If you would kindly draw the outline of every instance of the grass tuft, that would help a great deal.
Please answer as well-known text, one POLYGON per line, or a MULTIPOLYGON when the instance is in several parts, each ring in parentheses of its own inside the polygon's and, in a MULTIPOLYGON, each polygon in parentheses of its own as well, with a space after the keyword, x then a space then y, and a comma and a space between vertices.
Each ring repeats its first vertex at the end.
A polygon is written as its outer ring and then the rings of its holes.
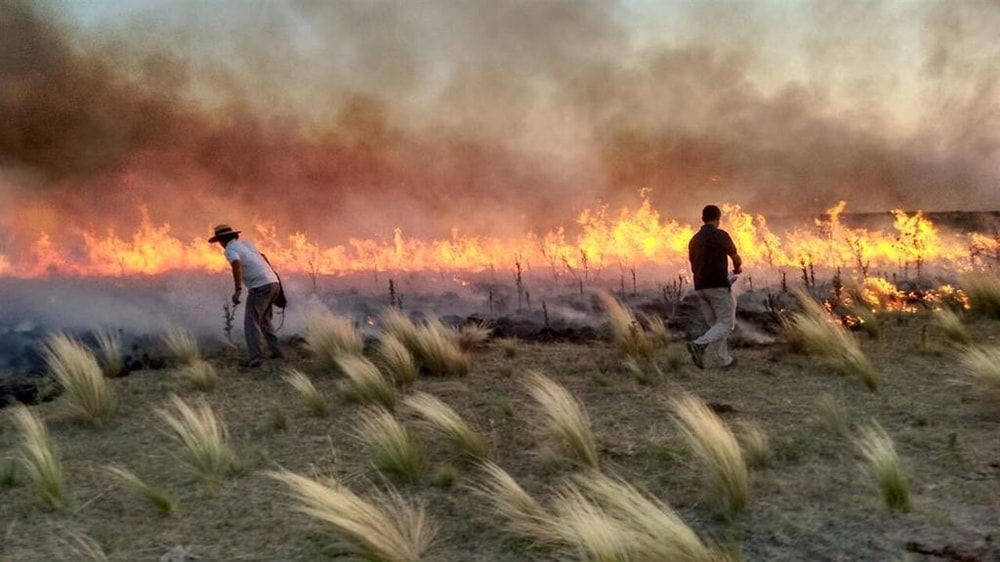
POLYGON ((417 343, 414 352, 422 367, 428 374, 436 376, 447 376, 452 375, 460 377, 467 376, 471 369, 471 362, 468 356, 457 344, 458 337, 454 330, 443 324, 438 318, 431 318, 423 325, 418 327, 416 335, 417 343))
POLYGON ((988 272, 979 272, 966 275, 962 277, 959 284, 968 296, 970 307, 974 310, 993 318, 1000 319, 1000 274, 988 272))
POLYGON ((541 373, 534 372, 529 375, 525 385, 530 395, 541 405, 545 419, 544 431, 559 444, 569 459, 587 468, 597 469, 599 464, 596 443, 587 414, 578 401, 564 388, 541 373))
POLYGON ((346 398, 362 403, 378 405, 388 410, 393 411, 396 405, 396 392, 393 383, 379 371, 378 367, 368 359, 359 355, 343 355, 336 361, 339 368, 348 378, 340 384, 341 391, 346 398))
POLYGON ((689 395, 670 401, 676 420, 689 445, 704 467, 708 495, 722 514, 728 517, 744 509, 748 503, 749 495, 747 467, 737 440, 727 425, 699 398, 689 395))
POLYGON ((763 430, 756 422, 749 421, 742 424, 741 439, 745 459, 748 467, 754 469, 762 469, 768 467, 772 460, 773 454, 768 435, 763 430))
POLYGON ((82 343, 58 331, 47 339, 44 346, 44 358, 49 371, 62 387, 66 401, 73 410, 84 419, 92 421, 113 416, 118 411, 118 401, 113 388, 105 377, 93 354, 82 343))
POLYGON ((183 366, 178 370, 178 376, 197 390, 208 392, 215 390, 218 384, 218 376, 215 367, 210 363, 201 359, 197 359, 191 363, 183 366))
POLYGON ((503 469, 491 461, 486 461, 481 464, 485 477, 484 481, 474 486, 474 490, 489 502, 493 507, 507 522, 507 528, 512 534, 544 543, 553 543, 558 541, 560 536, 554 525, 553 516, 529 494, 503 469))
POLYGON ((283 380, 289 384, 297 391, 312 414, 318 417, 325 417, 329 412, 329 402, 315 387, 307 375, 298 370, 293 368, 288 368, 283 380))
POLYGON ((505 357, 509 359, 515 358, 520 350, 520 341, 515 337, 508 337, 506 338, 499 338, 495 340, 496 345, 502 352, 505 357))
POLYGON ((415 382, 419 370, 416 360, 408 347, 395 335, 389 332, 383 332, 380 336, 378 345, 376 349, 376 353, 380 363, 384 369, 392 378, 397 386, 407 388, 415 382))
POLYGON ((104 331, 103 329, 94 331, 94 336, 98 344, 98 348, 100 352, 101 363, 103 374, 107 377, 115 377, 122 373, 124 366, 124 361, 119 338, 117 332, 109 329, 104 331))
POLYGON ((886 506, 891 510, 897 510, 908 513, 911 509, 908 480, 894 446, 893 441, 876 421, 871 425, 860 429, 860 435, 855 439, 855 443, 868 463, 868 469, 876 481, 886 506))
POLYGON ((489 445, 481 435, 472 430, 459 414, 441 400, 427 393, 418 392, 404 398, 404 405, 422 419, 423 425, 445 437, 451 445, 469 457, 478 460, 485 460, 490 457, 491 449, 489 445))
POLYGON ((160 490, 146 483, 133 473, 126 469, 114 466, 105 466, 106 470, 122 479, 130 490, 139 497, 146 500, 159 510, 163 515, 169 515, 175 512, 176 508, 176 503, 170 497, 160 490))
POLYGON ((610 293, 599 291, 598 296, 609 318, 612 344, 627 357, 635 359, 650 359, 655 349, 654 343, 629 309, 610 293))
POLYGON ((459 348, 466 353, 484 347, 489 340, 492 332, 492 328, 487 320, 481 320, 480 321, 469 323, 462 326, 459 331, 457 340, 459 348))
POLYGON ((843 401, 829 394, 823 394, 817 400, 815 405, 816 421, 819 426, 830 433, 838 435, 844 435, 848 432, 850 425, 849 416, 845 405, 843 401))
POLYGON ((185 329, 178 326, 168 326, 162 338, 164 343, 173 359, 181 366, 191 365, 201 358, 201 353, 196 339, 185 329))
POLYGON ((173 409, 157 408, 156 413, 172 429, 184 448, 183 458, 194 471, 211 482, 216 482, 228 475, 233 468, 235 457, 227 442, 228 438, 225 426, 217 420, 209 404, 202 399, 193 408, 176 395, 171 395, 169 399, 173 409))
POLYGON ((952 310, 948 308, 942 308, 934 311, 934 317, 935 323, 943 332, 947 340, 950 342, 964 346, 971 344, 972 339, 961 318, 952 310))
POLYGON ((424 468, 424 457, 418 442, 407 428, 393 417, 391 413, 381 408, 375 408, 363 411, 359 417, 357 435, 359 441, 363 443, 374 466, 383 473, 399 481, 412 483, 418 479, 424 468))
POLYGON ((50 440, 46 426, 33 412, 23 405, 15 405, 11 410, 12 420, 21 437, 19 457, 26 474, 45 504, 54 509, 65 508, 65 475, 62 464, 53 444, 50 440))
POLYGON ((0 461, 0 488, 13 488, 17 483, 17 471, 15 459, 6 458, 0 461))
POLYGON ((71 560, 89 562, 109 562, 110 559, 98 542, 91 537, 81 532, 67 529, 61 532, 58 536, 58 541, 61 547, 60 558, 71 560))
POLYGON ((407 315, 397 308, 387 308, 382 313, 379 320, 379 325, 384 333, 392 335, 411 351, 415 353, 419 346, 418 327, 407 315))
POLYGON ((363 353, 363 338, 350 318, 326 313, 314 315, 308 318, 302 336, 305 341, 305 348, 314 355, 320 365, 327 368, 337 368, 339 358, 359 356, 363 353))
POLYGON ((991 347, 975 347, 967 348, 962 352, 961 361, 969 381, 979 392, 981 397, 990 402, 1000 403, 1000 347, 993 346, 991 347))

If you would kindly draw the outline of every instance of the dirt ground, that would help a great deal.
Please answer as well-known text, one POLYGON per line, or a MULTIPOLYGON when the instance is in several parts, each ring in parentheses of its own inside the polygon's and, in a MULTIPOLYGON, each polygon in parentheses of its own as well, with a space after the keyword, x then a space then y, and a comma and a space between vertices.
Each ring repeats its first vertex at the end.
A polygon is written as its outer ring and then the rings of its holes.
MULTIPOLYGON (((964 384, 956 353, 931 326, 926 348, 919 335, 929 319, 916 315, 888 322, 882 343, 859 334, 866 352, 883 376, 879 393, 869 393, 859 379, 840 376, 782 344, 735 349, 736 368, 696 370, 677 341, 657 357, 661 373, 634 374, 625 368, 607 343, 523 343, 511 359, 494 342, 474 354, 472 373, 467 378, 421 378, 414 387, 442 398, 493 441, 497 462, 544 503, 553 487, 575 470, 547 455, 537 429, 538 411, 522 385, 521 374, 537 369, 565 386, 587 407, 599 443, 602 471, 622 477, 673 506, 700 535, 752 561, 939 560, 1000 561, 1000 404, 985 402, 964 384), (768 468, 752 472, 750 508, 729 522, 718 517, 705 502, 700 471, 670 417, 667 399, 690 391, 719 407, 726 422, 757 421, 770 436, 775 458, 768 468), (876 419, 893 438, 910 478, 914 511, 905 514, 888 512, 849 437, 855 426, 876 419), (844 434, 825 427, 817 403, 831 398, 843 404, 852 427, 844 434)), ((319 370, 304 352, 291 346, 288 359, 251 371, 240 370, 237 353, 220 351, 208 357, 221 373, 220 387, 205 396, 226 424, 245 469, 214 489, 195 476, 178 460, 178 447, 154 413, 173 392, 189 400, 201 394, 177 380, 170 369, 140 371, 113 382, 122 402, 121 416, 99 427, 76 422, 59 400, 32 407, 45 419, 68 472, 69 508, 55 512, 41 505, 21 470, 13 487, 0 488, 0 561, 80 560, 71 536, 85 533, 114 561, 154 560, 181 544, 200 562, 246 560, 291 561, 327 560, 338 555, 320 524, 291 511, 284 489, 261 472, 281 466, 300 473, 336 475, 358 492, 384 485, 352 437, 359 405, 337 399, 338 376, 319 370), (178 512, 164 517, 101 468, 108 464, 122 465, 178 500, 178 512), (280 376, 289 365, 303 370, 335 402, 329 417, 315 418, 280 376), (287 430, 274 428, 275 411, 287 415, 287 430)), ((424 501, 440 533, 426 560, 507 562, 558 559, 552 552, 506 534, 503 520, 469 488, 478 478, 477 469, 456 459, 433 435, 420 434, 431 463, 418 483, 400 486, 402 494, 424 501), (437 475, 443 465, 458 469, 453 485, 437 475)), ((1000 345, 1000 321, 977 320, 969 326, 977 344, 1000 345)), ((17 437, 8 415, 0 410, 0 461, 14 457, 17 437)))

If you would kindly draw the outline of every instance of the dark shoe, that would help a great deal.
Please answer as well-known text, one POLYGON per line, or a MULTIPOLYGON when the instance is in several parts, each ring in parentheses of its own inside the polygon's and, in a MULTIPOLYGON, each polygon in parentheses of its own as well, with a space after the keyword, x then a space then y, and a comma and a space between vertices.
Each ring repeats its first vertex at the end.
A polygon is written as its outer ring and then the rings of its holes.
POLYGON ((691 356, 693 363, 700 369, 704 369, 704 353, 708 346, 704 344, 698 344, 694 342, 687 342, 687 348, 691 356))

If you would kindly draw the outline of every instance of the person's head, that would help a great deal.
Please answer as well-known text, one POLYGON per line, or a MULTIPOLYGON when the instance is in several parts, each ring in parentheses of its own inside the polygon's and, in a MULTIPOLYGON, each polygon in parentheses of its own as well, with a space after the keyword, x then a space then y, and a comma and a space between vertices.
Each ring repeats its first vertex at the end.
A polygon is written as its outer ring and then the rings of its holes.
POLYGON ((218 242, 224 248, 231 240, 238 239, 240 231, 236 231, 226 224, 220 224, 214 227, 214 235, 207 242, 212 243, 218 242))
POLYGON ((714 205, 708 205, 703 208, 702 215, 702 221, 706 224, 713 224, 718 225, 721 218, 721 212, 720 208, 714 205))

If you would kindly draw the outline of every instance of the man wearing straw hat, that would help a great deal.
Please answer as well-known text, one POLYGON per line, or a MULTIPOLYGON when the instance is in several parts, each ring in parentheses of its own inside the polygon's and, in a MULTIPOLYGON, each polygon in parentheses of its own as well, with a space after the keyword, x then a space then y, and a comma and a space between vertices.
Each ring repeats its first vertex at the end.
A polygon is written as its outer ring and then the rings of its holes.
POLYGON ((239 233, 226 224, 220 224, 214 228, 214 234, 207 242, 212 243, 218 242, 224 249, 224 255, 231 265, 234 288, 232 299, 234 305, 238 305, 245 287, 247 292, 244 328, 249 357, 245 366, 253 368, 261 366, 263 358, 261 347, 262 336, 266 340, 272 358, 282 358, 283 355, 278 346, 278 339, 272 324, 272 310, 280 289, 279 279, 266 258, 250 243, 239 239, 239 233))

